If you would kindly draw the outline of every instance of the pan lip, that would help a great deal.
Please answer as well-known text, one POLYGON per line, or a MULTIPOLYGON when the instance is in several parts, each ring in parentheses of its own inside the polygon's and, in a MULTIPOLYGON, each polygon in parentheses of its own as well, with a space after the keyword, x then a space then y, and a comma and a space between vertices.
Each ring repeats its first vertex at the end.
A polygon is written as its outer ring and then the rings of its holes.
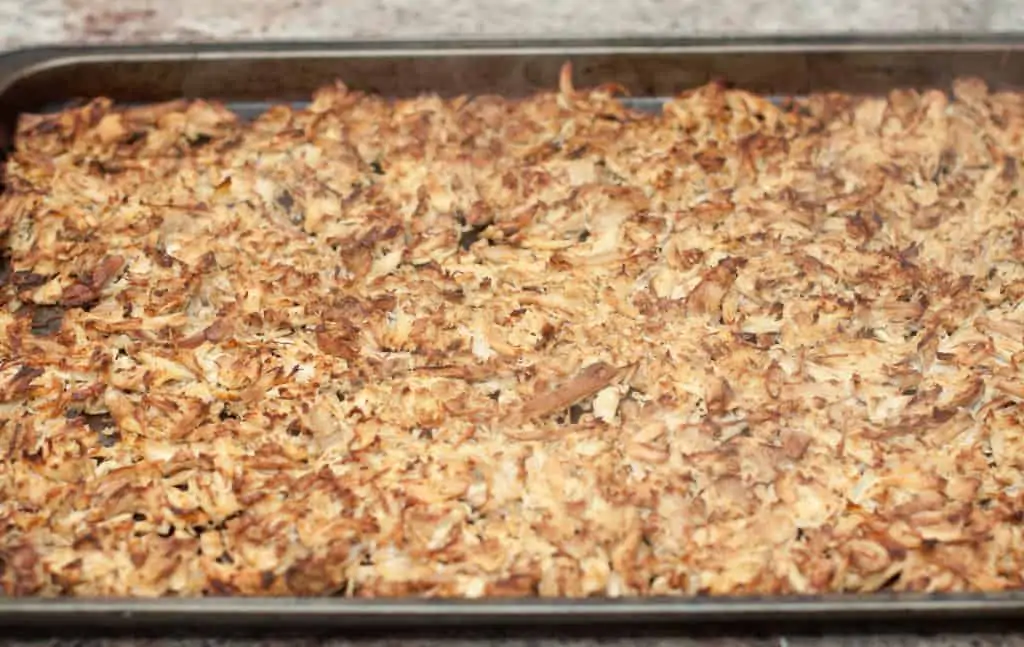
POLYGON ((776 35, 716 35, 685 37, 663 36, 620 36, 596 37, 580 35, 550 37, 540 36, 524 38, 507 35, 426 38, 420 37, 375 38, 363 37, 334 40, 281 40, 216 42, 162 42, 122 44, 38 45, 9 50, 0 55, 0 60, 22 59, 27 63, 47 61, 64 63, 79 62, 170 60, 198 60, 272 58, 379 56, 389 53, 408 55, 502 55, 558 54, 705 53, 751 53, 896 52, 1024 50, 1024 33, 990 33, 883 34, 865 35, 840 33, 828 35, 788 34, 776 35))
POLYGON ((910 593, 842 594, 815 596, 728 596, 572 599, 568 598, 448 599, 386 598, 365 600, 347 598, 257 597, 138 598, 54 598, 22 597, 0 598, 0 626, 51 617, 106 618, 129 615, 136 621, 190 617, 259 619, 272 616, 341 621, 385 622, 399 618, 428 621, 435 619, 500 621, 528 618, 540 621, 579 621, 596 622, 634 620, 705 621, 748 618, 787 620, 822 618, 835 619, 925 617, 972 617, 1019 616, 1024 610, 1024 590, 993 593, 954 593, 944 594, 910 593))
POLYGON ((158 42, 123 44, 32 45, 0 52, 0 97, 20 80, 47 71, 80 64, 207 62, 239 62, 261 60, 382 58, 390 56, 413 57, 449 57, 633 55, 770 55, 774 54, 815 55, 860 53, 897 54, 1024 52, 1024 33, 1001 32, 985 33, 948 33, 886 34, 865 35, 846 33, 823 35, 796 34, 706 35, 687 37, 648 35, 595 37, 583 35, 537 36, 525 38, 506 35, 466 37, 408 37, 386 38, 359 37, 336 40, 280 40, 217 42, 158 42))

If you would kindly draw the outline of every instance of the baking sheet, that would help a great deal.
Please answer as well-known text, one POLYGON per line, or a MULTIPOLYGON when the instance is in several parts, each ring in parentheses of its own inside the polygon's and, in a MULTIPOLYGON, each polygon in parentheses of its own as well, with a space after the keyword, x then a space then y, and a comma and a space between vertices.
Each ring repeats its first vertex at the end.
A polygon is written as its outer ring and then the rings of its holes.
MULTIPOLYGON (((270 103, 302 102, 318 87, 339 78, 355 89, 379 92, 387 96, 485 94, 520 96, 557 87, 558 72, 565 60, 573 63, 577 87, 615 81, 628 89, 636 106, 657 111, 662 98, 718 78, 767 95, 792 96, 820 90, 879 95, 897 87, 947 89, 956 76, 980 76, 996 89, 1024 89, 1024 39, 1005 35, 980 38, 702 40, 607 40, 290 43, 247 45, 28 49, 0 57, 0 143, 8 144, 19 113, 56 110, 82 98, 104 95, 120 102, 137 103, 197 97, 221 100, 244 115, 256 115, 270 103)), ((38 629, 173 629, 188 625, 194 630, 435 627, 444 626, 647 626, 653 623, 701 623, 911 620, 937 622, 1024 618, 1024 591, 995 594, 931 595, 876 594, 863 596, 556 600, 531 599, 490 601, 237 598, 201 599, 115 600, 0 598, 0 627, 38 629)))

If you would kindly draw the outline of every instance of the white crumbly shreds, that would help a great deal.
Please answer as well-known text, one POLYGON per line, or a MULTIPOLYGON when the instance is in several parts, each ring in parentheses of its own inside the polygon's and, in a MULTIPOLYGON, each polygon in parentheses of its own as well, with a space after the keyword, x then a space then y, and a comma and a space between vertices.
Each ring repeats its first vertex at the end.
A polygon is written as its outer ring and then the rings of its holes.
POLYGON ((308 109, 277 107, 251 123, 203 100, 124 109, 102 99, 58 114, 22 118, 0 201, 3 263, 0 277, 0 587, 6 595, 626 596, 908 590, 996 590, 1022 586, 1024 485, 1024 228, 1019 161, 1024 150, 1024 95, 995 93, 967 78, 946 91, 899 91, 878 99, 823 94, 782 104, 712 84, 675 97, 660 114, 633 113, 614 98, 615 87, 576 91, 565 77, 559 91, 517 100, 489 97, 389 101, 333 86, 319 91, 308 109))

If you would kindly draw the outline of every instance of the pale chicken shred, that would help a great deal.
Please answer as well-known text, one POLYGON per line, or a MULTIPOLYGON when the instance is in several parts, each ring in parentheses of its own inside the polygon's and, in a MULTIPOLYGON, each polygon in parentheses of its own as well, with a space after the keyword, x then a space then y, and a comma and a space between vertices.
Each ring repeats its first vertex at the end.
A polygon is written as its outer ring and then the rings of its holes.
POLYGON ((883 98, 818 95, 782 103, 714 85, 685 92, 654 115, 626 109, 608 88, 580 91, 564 80, 560 91, 518 100, 490 97, 387 100, 334 86, 320 90, 306 110, 278 106, 250 123, 203 100, 124 109, 102 99, 58 114, 22 118, 0 202, 0 449, 0 586, 6 595, 627 596, 909 590, 998 590, 1022 586, 1024 284, 1023 95, 994 93, 966 78, 947 93, 900 91, 883 98))

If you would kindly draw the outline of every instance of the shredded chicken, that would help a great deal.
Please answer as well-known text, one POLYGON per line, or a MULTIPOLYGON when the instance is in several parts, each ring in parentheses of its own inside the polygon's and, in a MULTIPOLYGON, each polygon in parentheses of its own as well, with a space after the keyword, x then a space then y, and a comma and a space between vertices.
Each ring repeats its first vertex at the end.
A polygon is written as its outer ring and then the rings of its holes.
POLYGON ((533 398, 523 405, 518 417, 520 425, 524 421, 545 416, 560 410, 565 410, 580 401, 595 395, 610 383, 618 375, 618 370, 604 362, 598 362, 587 367, 571 380, 557 389, 533 398))
POLYGON ((385 100, 337 85, 320 90, 306 109, 279 105, 251 122, 205 100, 125 108, 102 99, 63 112, 22 118, 0 203, 0 589, 12 596, 322 595, 372 596, 621 596, 999 590, 1024 586, 1024 408, 1024 200, 1018 164, 1024 151, 1024 94, 992 92, 969 78, 944 91, 896 91, 884 98, 822 94, 780 102, 713 84, 686 91, 654 115, 633 111, 615 98, 618 88, 576 89, 567 69, 558 91, 515 101, 491 96, 385 100))

